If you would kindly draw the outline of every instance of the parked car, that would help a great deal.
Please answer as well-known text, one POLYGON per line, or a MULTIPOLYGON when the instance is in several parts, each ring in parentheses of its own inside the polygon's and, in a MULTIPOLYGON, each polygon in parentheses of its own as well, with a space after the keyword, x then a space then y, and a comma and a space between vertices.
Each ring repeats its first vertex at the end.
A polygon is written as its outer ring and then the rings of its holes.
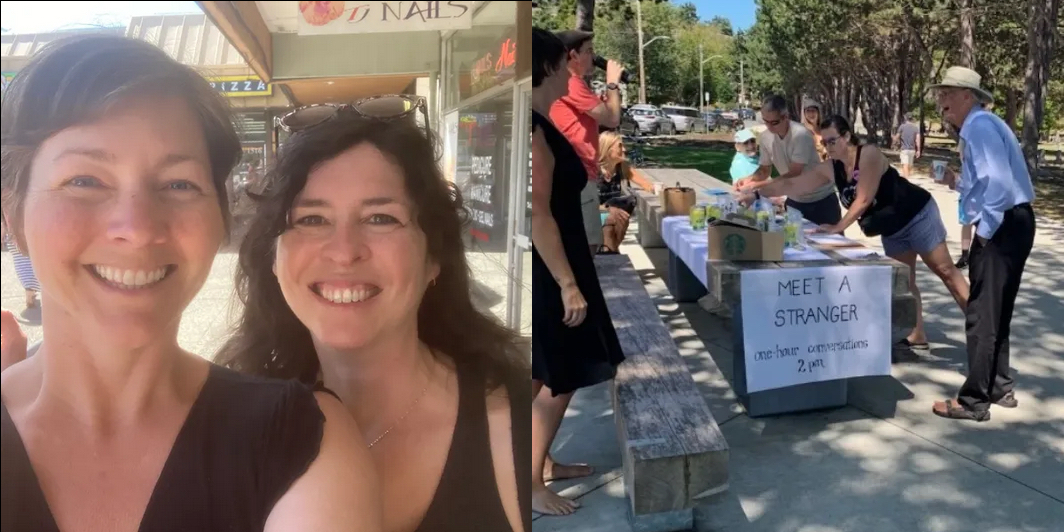
POLYGON ((676 132, 676 127, 672 120, 666 115, 656 106, 645 104, 632 105, 628 113, 638 123, 639 129, 642 133, 654 135, 661 134, 672 134, 676 132))
POLYGON ((622 110, 618 132, 623 136, 638 136, 641 132, 639 124, 627 110, 622 110))
POLYGON ((698 110, 692 107, 673 105, 663 105, 661 109, 673 122, 677 132, 703 132, 705 127, 705 122, 700 116, 698 110))
POLYGON ((723 112, 719 110, 715 110, 703 113, 703 119, 705 120, 708 131, 727 132, 738 131, 744 127, 744 121, 736 117, 730 116, 730 113, 723 112))

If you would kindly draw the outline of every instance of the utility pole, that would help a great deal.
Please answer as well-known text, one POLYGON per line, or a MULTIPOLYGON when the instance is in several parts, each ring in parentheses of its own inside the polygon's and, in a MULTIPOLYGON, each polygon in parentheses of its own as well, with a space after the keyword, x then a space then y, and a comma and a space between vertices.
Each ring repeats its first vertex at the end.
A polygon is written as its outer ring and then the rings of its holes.
POLYGON ((645 75, 643 35, 641 16, 641 5, 639 0, 634 0, 636 9, 637 23, 637 29, 639 52, 639 79, 640 83, 639 92, 639 103, 646 104, 645 75))
POLYGON ((747 105, 747 100, 745 90, 743 60, 740 60, 740 104, 747 105))
POLYGON ((703 57, 703 44, 699 42, 699 59, 700 63, 699 74, 699 106, 698 111, 700 116, 704 109, 705 105, 705 100, 703 82, 703 66, 704 62, 703 57))

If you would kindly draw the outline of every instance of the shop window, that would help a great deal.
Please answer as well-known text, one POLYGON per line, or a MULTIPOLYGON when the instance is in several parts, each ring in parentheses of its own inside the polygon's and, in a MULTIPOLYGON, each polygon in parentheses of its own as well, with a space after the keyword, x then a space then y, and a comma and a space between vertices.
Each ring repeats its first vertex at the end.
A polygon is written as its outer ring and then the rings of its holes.
POLYGON ((508 94, 459 111, 455 148, 455 182, 461 191, 471 218, 467 236, 470 247, 481 251, 505 253, 508 217, 510 160, 512 148, 512 94, 508 94))
POLYGON ((516 24, 517 2, 490 2, 475 16, 472 29, 457 32, 446 42, 448 62, 444 90, 446 108, 456 107, 462 101, 498 86, 514 78, 517 68, 517 43, 518 33, 516 24))

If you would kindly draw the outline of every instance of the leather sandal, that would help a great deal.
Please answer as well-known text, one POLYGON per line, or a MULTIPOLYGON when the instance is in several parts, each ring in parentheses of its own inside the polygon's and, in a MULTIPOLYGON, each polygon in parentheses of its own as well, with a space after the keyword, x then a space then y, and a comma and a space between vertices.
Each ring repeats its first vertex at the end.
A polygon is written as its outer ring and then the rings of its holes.
POLYGON ((936 402, 932 409, 933 413, 938 416, 950 419, 967 420, 981 422, 990 420, 990 414, 989 410, 981 412, 967 409, 958 404, 955 400, 950 399, 944 402, 936 402), (941 411, 934 407, 940 404, 945 404, 945 411, 941 411))
POLYGON ((1010 391, 1006 395, 995 401, 991 401, 996 405, 1005 408, 1014 408, 1018 407, 1018 401, 1015 397, 1014 392, 1010 391))

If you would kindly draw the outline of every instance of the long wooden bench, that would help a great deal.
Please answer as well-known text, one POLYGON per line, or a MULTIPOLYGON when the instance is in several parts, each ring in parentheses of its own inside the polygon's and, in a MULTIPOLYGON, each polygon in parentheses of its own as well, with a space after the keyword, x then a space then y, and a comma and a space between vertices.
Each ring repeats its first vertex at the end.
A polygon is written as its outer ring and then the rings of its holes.
POLYGON ((608 308, 626 357, 610 386, 619 443, 622 451, 624 480, 629 501, 629 515, 633 530, 641 532, 667 532, 692 529, 693 525, 693 508, 700 499, 726 490, 728 486, 728 445, 647 291, 626 255, 596 256, 597 270, 608 308))

